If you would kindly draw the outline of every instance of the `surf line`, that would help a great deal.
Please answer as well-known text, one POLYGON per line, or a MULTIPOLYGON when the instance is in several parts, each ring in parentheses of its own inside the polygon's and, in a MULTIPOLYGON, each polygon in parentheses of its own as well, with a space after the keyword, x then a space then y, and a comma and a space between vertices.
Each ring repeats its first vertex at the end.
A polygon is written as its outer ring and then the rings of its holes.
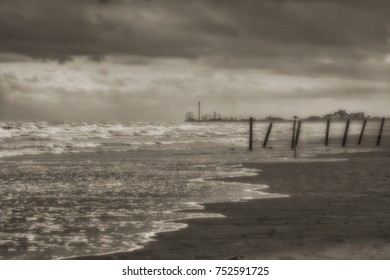
POLYGON ((216 175, 203 178, 196 178, 188 180, 188 184, 207 184, 211 188, 215 188, 228 191, 229 189, 240 190, 237 196, 223 196, 222 194, 217 199, 205 200, 201 202, 196 202, 192 201, 186 203, 197 207, 193 210, 205 209, 202 204, 213 203, 236 202, 243 202, 254 199, 279 198, 289 197, 290 196, 285 194, 271 193, 264 191, 270 188, 270 186, 263 184, 256 184, 228 181, 224 181, 224 179, 232 178, 236 178, 257 176, 262 171, 261 169, 247 168, 242 167, 242 163, 238 165, 231 165, 227 167, 231 170, 220 170, 216 175))
POLYGON ((155 225, 158 226, 152 231, 148 232, 138 233, 144 237, 142 240, 132 241, 133 247, 123 250, 110 251, 106 252, 89 255, 78 255, 58 258, 61 259, 73 259, 108 256, 123 253, 129 253, 137 250, 141 250, 145 247, 147 243, 157 241, 158 235, 160 233, 178 231, 187 228, 189 225, 186 220, 201 218, 225 218, 226 216, 221 214, 202 212, 202 210, 205 210, 205 204, 212 203, 246 202, 255 199, 282 198, 289 197, 289 195, 265 192, 264 190, 271 188, 267 185, 261 184, 254 184, 235 182, 230 182, 222 181, 222 179, 229 178, 236 178, 254 176, 256 176, 263 170, 250 168, 244 168, 241 163, 240 165, 232 165, 227 167, 235 170, 224 170, 219 172, 218 175, 204 178, 196 178, 188 180, 186 184, 208 184, 211 189, 214 183, 215 184, 222 189, 228 188, 241 189, 241 194, 239 197, 223 198, 219 200, 208 200, 200 202, 190 201, 182 202, 183 209, 169 211, 172 213, 185 214, 185 217, 179 217, 175 219, 156 221, 155 225))

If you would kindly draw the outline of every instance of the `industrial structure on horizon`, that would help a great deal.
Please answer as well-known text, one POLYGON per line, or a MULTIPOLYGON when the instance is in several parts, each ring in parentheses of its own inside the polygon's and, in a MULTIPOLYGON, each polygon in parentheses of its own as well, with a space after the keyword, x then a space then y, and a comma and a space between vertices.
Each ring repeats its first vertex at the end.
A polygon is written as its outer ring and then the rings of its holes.
MULTIPOLYGON (((351 113, 347 113, 346 110, 341 109, 331 114, 327 114, 323 116, 312 116, 305 118, 300 119, 302 120, 311 121, 334 120, 336 121, 341 120, 348 120, 346 119, 355 120, 379 120, 382 118, 376 117, 372 117, 369 115, 367 115, 363 112, 351 113)), ((248 121, 250 118, 234 117, 224 117, 215 111, 213 114, 201 114, 201 102, 198 102, 198 114, 197 118, 192 112, 187 112, 185 120, 187 122, 239 122, 248 121)), ((263 119, 253 120, 266 122, 275 121, 288 121, 288 120, 275 116, 269 116, 263 119)))
POLYGON ((234 117, 223 117, 218 113, 215 110, 213 114, 205 114, 201 115, 201 102, 198 102, 198 117, 196 118, 192 112, 187 112, 185 121, 190 122, 214 122, 218 121, 225 122, 232 122, 247 121, 250 119, 248 118, 244 118, 238 117, 240 118, 234 117))

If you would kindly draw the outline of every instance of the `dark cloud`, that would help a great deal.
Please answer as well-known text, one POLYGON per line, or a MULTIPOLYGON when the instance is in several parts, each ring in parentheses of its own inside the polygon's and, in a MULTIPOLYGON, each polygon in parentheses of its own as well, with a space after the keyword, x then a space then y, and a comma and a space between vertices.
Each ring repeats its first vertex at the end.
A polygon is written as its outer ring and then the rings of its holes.
MULTIPOLYGON (((102 70, 92 83, 93 93, 69 88, 77 82, 68 83, 68 89, 54 87, 61 82, 46 81, 42 76, 12 76, 4 66, 0 71, 0 109, 5 115, 36 118, 55 116, 59 119, 73 116, 77 118, 106 116, 106 118, 139 119, 153 115, 155 119, 164 118, 164 114, 171 114, 173 119, 181 119, 183 112, 177 110, 173 98, 187 110, 200 98, 209 100, 232 110, 239 94, 247 109, 265 100, 273 111, 283 102, 286 110, 295 99, 300 101, 303 109, 307 104, 303 100, 333 100, 338 105, 346 98, 357 100, 364 106, 367 97, 379 107, 385 107, 390 86, 386 86, 390 71, 390 1, 384 0, 163 0, 155 1, 131 0, 0 0, 0 62, 5 65, 16 62, 28 64, 33 60, 54 60, 67 65, 58 65, 56 77, 63 77, 62 69, 84 57, 96 62, 80 71, 87 77, 87 73, 97 65, 122 67, 119 72, 133 71, 139 75, 136 66, 145 66, 147 78, 158 72, 162 79, 150 79, 147 89, 138 89, 130 77, 116 77, 107 70, 102 70), (247 85, 265 73, 271 77, 287 76, 306 82, 321 80, 313 89, 307 87, 286 89, 287 85, 278 86, 284 79, 272 79, 273 90, 247 85), (236 77, 246 77, 246 69, 258 71, 246 81, 234 81, 228 78, 220 80, 213 77, 213 71, 236 77), (190 74, 182 80, 176 72, 168 79, 165 74, 156 70, 156 65, 168 70, 183 67, 179 70, 190 74), (37 101, 42 94, 49 99, 42 104, 37 101), (335 79, 340 79, 339 84, 326 84, 335 79), (185 61, 181 64, 169 64, 173 61, 185 61), (112 88, 106 86, 112 76, 112 88), (79 105, 89 103, 85 110, 79 105), (167 109, 159 112, 154 107, 167 109), (200 71, 193 70, 201 64, 200 71)), ((14 73, 24 73, 21 66, 14 73)))
POLYGON ((389 51, 389 41, 390 4, 386 1, 361 1, 333 0, 321 1, 243 0, 239 1, 195 0, 183 1, 179 0, 143 1, 87 0, 2 0, 0 4, 0 51, 17 53, 39 58, 53 58, 61 61, 65 61, 76 55, 87 55, 98 60, 105 55, 115 54, 136 55, 151 57, 202 57, 212 55, 238 57, 253 57, 258 59, 273 57, 293 57, 297 56, 314 57, 325 55, 332 57, 358 56, 360 58, 389 51))

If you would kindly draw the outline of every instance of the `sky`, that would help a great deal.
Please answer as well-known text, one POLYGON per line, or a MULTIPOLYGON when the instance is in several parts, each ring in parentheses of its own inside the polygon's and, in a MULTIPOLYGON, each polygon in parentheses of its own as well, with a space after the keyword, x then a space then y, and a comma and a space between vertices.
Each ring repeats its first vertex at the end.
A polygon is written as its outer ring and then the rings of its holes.
POLYGON ((390 1, 386 0, 186 0, 0 0, 0 120, 92 121, 159 121, 182 122, 187 112, 197 113, 198 100, 202 102, 202 114, 216 111, 223 116, 262 118, 270 115, 284 117, 322 115, 342 109, 352 112, 363 111, 371 115, 390 116, 390 1))

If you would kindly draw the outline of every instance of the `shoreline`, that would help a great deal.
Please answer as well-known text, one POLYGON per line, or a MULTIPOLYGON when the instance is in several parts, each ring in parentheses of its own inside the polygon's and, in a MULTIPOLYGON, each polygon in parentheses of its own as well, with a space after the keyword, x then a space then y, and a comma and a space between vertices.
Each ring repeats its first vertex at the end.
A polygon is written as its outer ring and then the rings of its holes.
POLYGON ((262 184, 270 185, 266 192, 291 195, 287 198, 258 199, 241 202, 233 202, 204 204, 205 209, 202 213, 212 213, 223 214, 226 218, 198 218, 185 220, 187 227, 178 231, 158 233, 155 241, 145 244, 143 248, 135 251, 92 256, 77 257, 73 259, 226 259, 236 256, 241 256, 245 259, 390 259, 390 173, 388 169, 390 153, 389 148, 365 153, 330 155, 334 158, 347 158, 347 161, 341 161, 256 163, 244 164, 245 167, 262 169, 258 176, 222 179, 223 181, 262 184))

